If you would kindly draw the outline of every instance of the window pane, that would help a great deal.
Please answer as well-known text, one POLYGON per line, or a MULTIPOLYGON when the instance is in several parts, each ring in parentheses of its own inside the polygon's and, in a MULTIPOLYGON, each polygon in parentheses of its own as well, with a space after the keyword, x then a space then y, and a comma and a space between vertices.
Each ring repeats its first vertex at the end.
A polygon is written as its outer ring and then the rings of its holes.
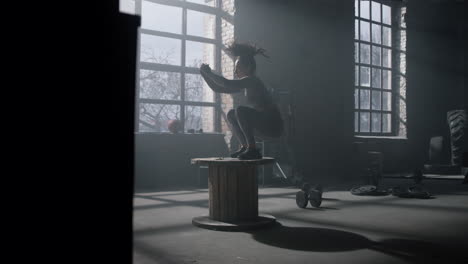
POLYGON ((363 86, 369 87, 370 85, 370 68, 368 67, 361 67, 360 72, 360 85, 363 86))
POLYGON ((381 20, 381 13, 380 6, 381 4, 372 1, 372 20, 375 21, 380 22, 381 20))
POLYGON ((372 91, 372 109, 375 110, 380 110, 381 108, 381 92, 379 91, 372 91))
POLYGON ((185 65, 188 67, 195 67, 197 68, 203 63, 209 64, 212 69, 215 69, 214 61, 215 45, 206 43, 190 41, 186 41, 186 60, 185 65))
POLYGON ((380 69, 372 68, 372 72, 371 70, 372 76, 372 81, 371 86, 374 88, 381 88, 381 71, 380 69))
POLYGON ((359 0, 355 0, 355 8, 354 6, 355 10, 355 16, 359 16, 359 9, 358 4, 359 6, 359 0))
POLYGON ((370 45, 365 44, 361 43, 360 46, 361 50, 360 55, 360 62, 363 63, 370 64, 370 45))
POLYGON ((370 12, 369 1, 365 1, 361 0, 360 7, 360 17, 369 19, 370 18, 369 13, 370 12))
POLYGON ((147 1, 142 1, 141 28, 154 30, 174 33, 181 34, 182 28, 182 8, 152 3, 147 1))
POLYGON ((359 39, 359 23, 358 19, 355 19, 355 39, 359 39))
POLYGON ((359 89, 355 89, 354 95, 354 99, 355 109, 359 109, 359 89))
POLYGON ((391 114, 383 114, 382 117, 382 126, 383 124, 382 132, 387 133, 391 132, 391 114))
POLYGON ((391 111, 391 93, 389 92, 383 92, 382 95, 382 100, 383 104, 382 106, 382 110, 391 111))
POLYGON ((215 36, 214 31, 215 33, 215 21, 216 23, 215 15, 199 12, 191 10, 187 10, 187 34, 202 37, 213 39, 215 36))
POLYGON ((215 5, 215 0, 187 0, 187 2, 191 2, 199 4, 201 4, 214 7, 215 5))
POLYGON ((391 10, 389 6, 383 5, 382 6, 382 10, 383 14, 382 21, 383 23, 388 24, 390 25, 391 23, 391 10))
POLYGON ((203 128, 203 132, 214 132, 214 107, 190 106, 186 106, 185 111, 186 109, 185 116, 185 130, 192 129, 198 130, 203 128))
POLYGON ((354 44, 355 48, 355 52, 354 54, 355 58, 355 62, 358 63, 359 61, 359 43, 355 42, 354 44))
POLYGON ((372 46, 372 64, 374 65, 381 66, 381 48, 376 46, 372 46))
POLYGON ((355 86, 358 86, 359 84, 359 66, 355 66, 355 86))
POLYGON ((382 29, 382 35, 383 33, 382 39, 383 37, 383 42, 382 44, 387 46, 391 46, 391 28, 383 26, 382 29))
POLYGON ((383 70, 382 73, 382 88, 385 89, 391 89, 391 71, 389 70, 383 70))
POLYGON ((153 99, 157 99, 180 100, 181 98, 180 77, 180 73, 145 70, 140 70, 140 98, 153 99))
POLYGON ((384 67, 388 67, 391 68, 391 49, 382 48, 384 49, 382 49, 383 51, 383 55, 382 53, 383 61, 383 65, 384 67))
POLYGON ((360 132, 369 132, 370 121, 369 119, 370 113, 366 112, 360 112, 360 132))
POLYGON ((381 130, 381 113, 372 113, 372 132, 380 132, 381 130))
POLYGON ((358 128, 359 124, 358 121, 359 123, 358 116, 358 112, 355 112, 354 115, 354 131, 357 132, 358 132, 359 126, 358 128))
POLYGON ((180 106, 178 105, 147 104, 145 103, 141 103, 139 111, 139 131, 144 132, 169 132, 167 125, 169 120, 180 119, 180 106))
POLYGON ((381 44, 381 27, 380 25, 372 24, 372 42, 374 43, 381 44))
POLYGON ((360 91, 360 109, 370 109, 370 90, 366 90, 362 89, 360 91))
POLYGON ((165 64, 177 65, 181 65, 181 40, 170 38, 141 34, 141 38, 140 59, 143 62, 149 62, 165 64))
POLYGON ((370 25, 369 23, 364 21, 360 21, 360 39, 366 41, 370 41, 370 25))
POLYGON ((185 74, 185 100, 190 101, 214 102, 214 94, 210 87, 205 82, 200 74, 185 74))

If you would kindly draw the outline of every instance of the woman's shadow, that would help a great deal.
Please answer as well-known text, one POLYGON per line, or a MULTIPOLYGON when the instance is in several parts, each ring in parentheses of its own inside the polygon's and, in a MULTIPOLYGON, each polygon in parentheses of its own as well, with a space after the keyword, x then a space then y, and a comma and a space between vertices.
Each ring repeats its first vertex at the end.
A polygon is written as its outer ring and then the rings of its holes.
POLYGON ((324 228, 298 227, 288 227, 277 223, 270 228, 258 230, 254 230, 249 232, 255 240, 261 243, 276 247, 294 250, 320 252, 334 252, 349 251, 363 249, 369 249, 400 258, 411 262, 438 263, 447 263, 448 259, 452 263, 468 263, 466 256, 462 256, 465 252, 460 246, 455 247, 418 240, 398 239, 390 239, 379 241, 373 241, 361 235, 350 232, 324 228))
POLYGON ((354 233, 330 229, 321 228, 299 227, 292 227, 284 226, 278 222, 270 228, 252 231, 249 232, 256 241, 276 247, 295 250, 322 252, 347 251, 361 249, 369 247, 371 241, 365 237, 354 233))

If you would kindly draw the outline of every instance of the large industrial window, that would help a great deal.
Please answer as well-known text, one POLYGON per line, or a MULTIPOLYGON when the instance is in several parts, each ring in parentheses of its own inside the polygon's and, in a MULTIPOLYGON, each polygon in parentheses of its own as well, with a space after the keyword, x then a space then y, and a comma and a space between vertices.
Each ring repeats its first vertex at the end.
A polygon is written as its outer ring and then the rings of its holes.
MULTIPOLYGON (((401 74, 400 67, 401 61, 399 57, 396 64, 394 58, 402 52, 401 37, 393 38, 404 29, 398 21, 392 21, 395 14, 391 14, 397 9, 385 4, 374 1, 355 0, 355 83, 354 100, 355 110, 354 114, 355 124, 355 134, 360 135, 391 136, 398 135, 400 130, 398 104, 395 99, 399 100, 397 87, 399 83, 394 83, 401 74)), ((399 14, 402 9, 398 9, 399 14)))
POLYGON ((219 97, 207 86, 199 73, 199 67, 202 62, 207 63, 216 71, 220 71, 220 50, 221 46, 220 36, 221 10, 217 0, 143 0, 134 2, 137 13, 141 14, 141 25, 139 37, 139 57, 138 70, 137 111, 138 117, 136 126, 139 132, 168 132, 167 121, 176 119, 182 121, 184 131, 191 129, 201 129, 205 132, 220 131, 220 121, 218 111, 220 103, 219 97))

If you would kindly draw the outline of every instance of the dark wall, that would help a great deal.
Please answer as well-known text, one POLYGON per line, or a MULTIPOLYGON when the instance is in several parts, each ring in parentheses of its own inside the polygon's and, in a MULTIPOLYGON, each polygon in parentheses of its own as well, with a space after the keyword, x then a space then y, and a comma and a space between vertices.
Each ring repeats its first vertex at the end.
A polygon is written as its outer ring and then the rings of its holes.
POLYGON ((461 26, 458 26, 462 29, 459 29, 461 35, 462 35, 463 40, 461 44, 463 48, 463 56, 462 63, 464 71, 463 85, 464 97, 463 95, 465 109, 468 109, 468 79, 467 81, 468 75, 468 68, 467 64, 468 60, 468 17, 465 13, 467 8, 468 3, 465 1, 463 8, 459 9, 459 14, 464 18, 461 26))
POLYGON ((176 134, 164 133, 160 134, 152 133, 135 133, 135 189, 138 191, 162 188, 166 188, 191 187, 198 186, 198 166, 192 165, 190 161, 194 158, 215 157, 227 157, 228 151, 223 134, 176 134))
POLYGON ((409 152, 413 158, 413 166, 419 166, 427 159, 430 137, 440 135, 448 139, 448 126, 446 118, 447 111, 466 107, 466 100, 464 88, 463 59, 464 55, 462 33, 460 29, 463 19, 463 4, 458 1, 430 1, 414 0, 408 2, 408 14, 406 19, 408 31, 407 52, 407 59, 408 63, 407 74, 408 126, 409 152))
POLYGON ((456 1, 428 1, 416 0, 408 1, 407 20, 407 107, 408 139, 361 139, 353 137, 353 77, 354 1, 313 1, 299 0, 293 1, 237 0, 236 5, 235 33, 238 40, 251 41, 266 49, 271 56, 270 60, 258 58, 258 75, 275 89, 287 89, 295 95, 296 125, 295 139, 292 145, 296 153, 297 167, 303 171, 305 175, 315 179, 326 178, 341 178, 350 176, 349 169, 353 162, 353 154, 351 144, 356 141, 368 142, 370 150, 382 151, 384 155, 384 171, 389 172, 403 171, 422 164, 427 158, 428 146, 430 137, 436 135, 448 135, 446 111, 466 106, 466 86, 463 73, 463 58, 467 48, 463 44, 463 29, 458 24, 462 19, 461 4, 456 1))
MULTIPOLYGON (((408 1, 406 21, 407 31, 407 124, 407 139, 359 139, 359 141, 368 142, 368 149, 384 152, 384 170, 391 173, 412 170, 428 161, 429 141, 432 136, 445 136, 445 144, 449 144, 449 132, 446 117, 447 111, 462 108, 467 108, 466 68, 464 64, 466 56, 466 19, 463 24, 464 4, 449 0, 439 1, 427 1, 414 0, 408 1)), ((443 158, 447 163, 450 158, 447 150, 443 158)))
POLYGON ((312 179, 329 179, 342 174, 347 165, 353 132, 353 114, 352 110, 353 96, 353 40, 354 36, 353 9, 354 3, 349 1, 259 1, 238 0, 236 6, 235 33, 238 40, 255 42, 269 52, 271 59, 257 58, 259 77, 275 89, 286 89, 293 93, 295 109, 295 132, 292 144, 296 156, 297 168, 312 179))

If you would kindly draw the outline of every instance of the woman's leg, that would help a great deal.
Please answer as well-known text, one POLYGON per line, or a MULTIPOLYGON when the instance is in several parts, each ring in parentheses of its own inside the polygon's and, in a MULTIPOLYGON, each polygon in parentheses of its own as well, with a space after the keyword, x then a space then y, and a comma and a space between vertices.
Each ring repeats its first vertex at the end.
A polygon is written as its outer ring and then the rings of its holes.
POLYGON ((252 108, 241 106, 236 109, 236 115, 239 125, 242 130, 247 142, 247 150, 239 155, 238 158, 244 160, 257 159, 261 159, 262 156, 258 149, 256 149, 254 134, 255 122, 259 121, 260 117, 260 112, 252 108))
POLYGON ((269 111, 259 111, 245 106, 241 106, 236 109, 236 116, 243 133, 246 139, 247 143, 247 150, 243 153, 239 155, 238 159, 259 159, 263 157, 256 148, 255 143, 254 133, 256 129, 260 134, 265 136, 272 137, 277 137, 281 136, 283 129, 283 122, 279 113, 277 110, 272 109, 269 111))
POLYGON ((236 112, 235 113, 241 130, 242 130, 243 134, 245 137, 248 149, 249 148, 255 148, 254 127, 254 122, 257 118, 255 117, 258 115, 258 111, 252 108, 243 106, 239 106, 236 110, 236 112))
POLYGON ((237 119, 235 112, 233 109, 228 112, 227 117, 229 123, 230 123, 233 135, 235 136, 240 144, 241 145, 239 150, 232 154, 231 157, 236 157, 241 153, 247 148, 247 143, 246 139, 237 119))
POLYGON ((245 137, 247 141, 249 147, 255 148, 255 141, 254 134, 255 130, 259 132, 262 135, 269 137, 278 137, 282 135, 283 129, 283 122, 280 115, 278 111, 273 109, 265 111, 259 111, 255 109, 243 106, 239 106, 236 110, 236 116, 245 137))

